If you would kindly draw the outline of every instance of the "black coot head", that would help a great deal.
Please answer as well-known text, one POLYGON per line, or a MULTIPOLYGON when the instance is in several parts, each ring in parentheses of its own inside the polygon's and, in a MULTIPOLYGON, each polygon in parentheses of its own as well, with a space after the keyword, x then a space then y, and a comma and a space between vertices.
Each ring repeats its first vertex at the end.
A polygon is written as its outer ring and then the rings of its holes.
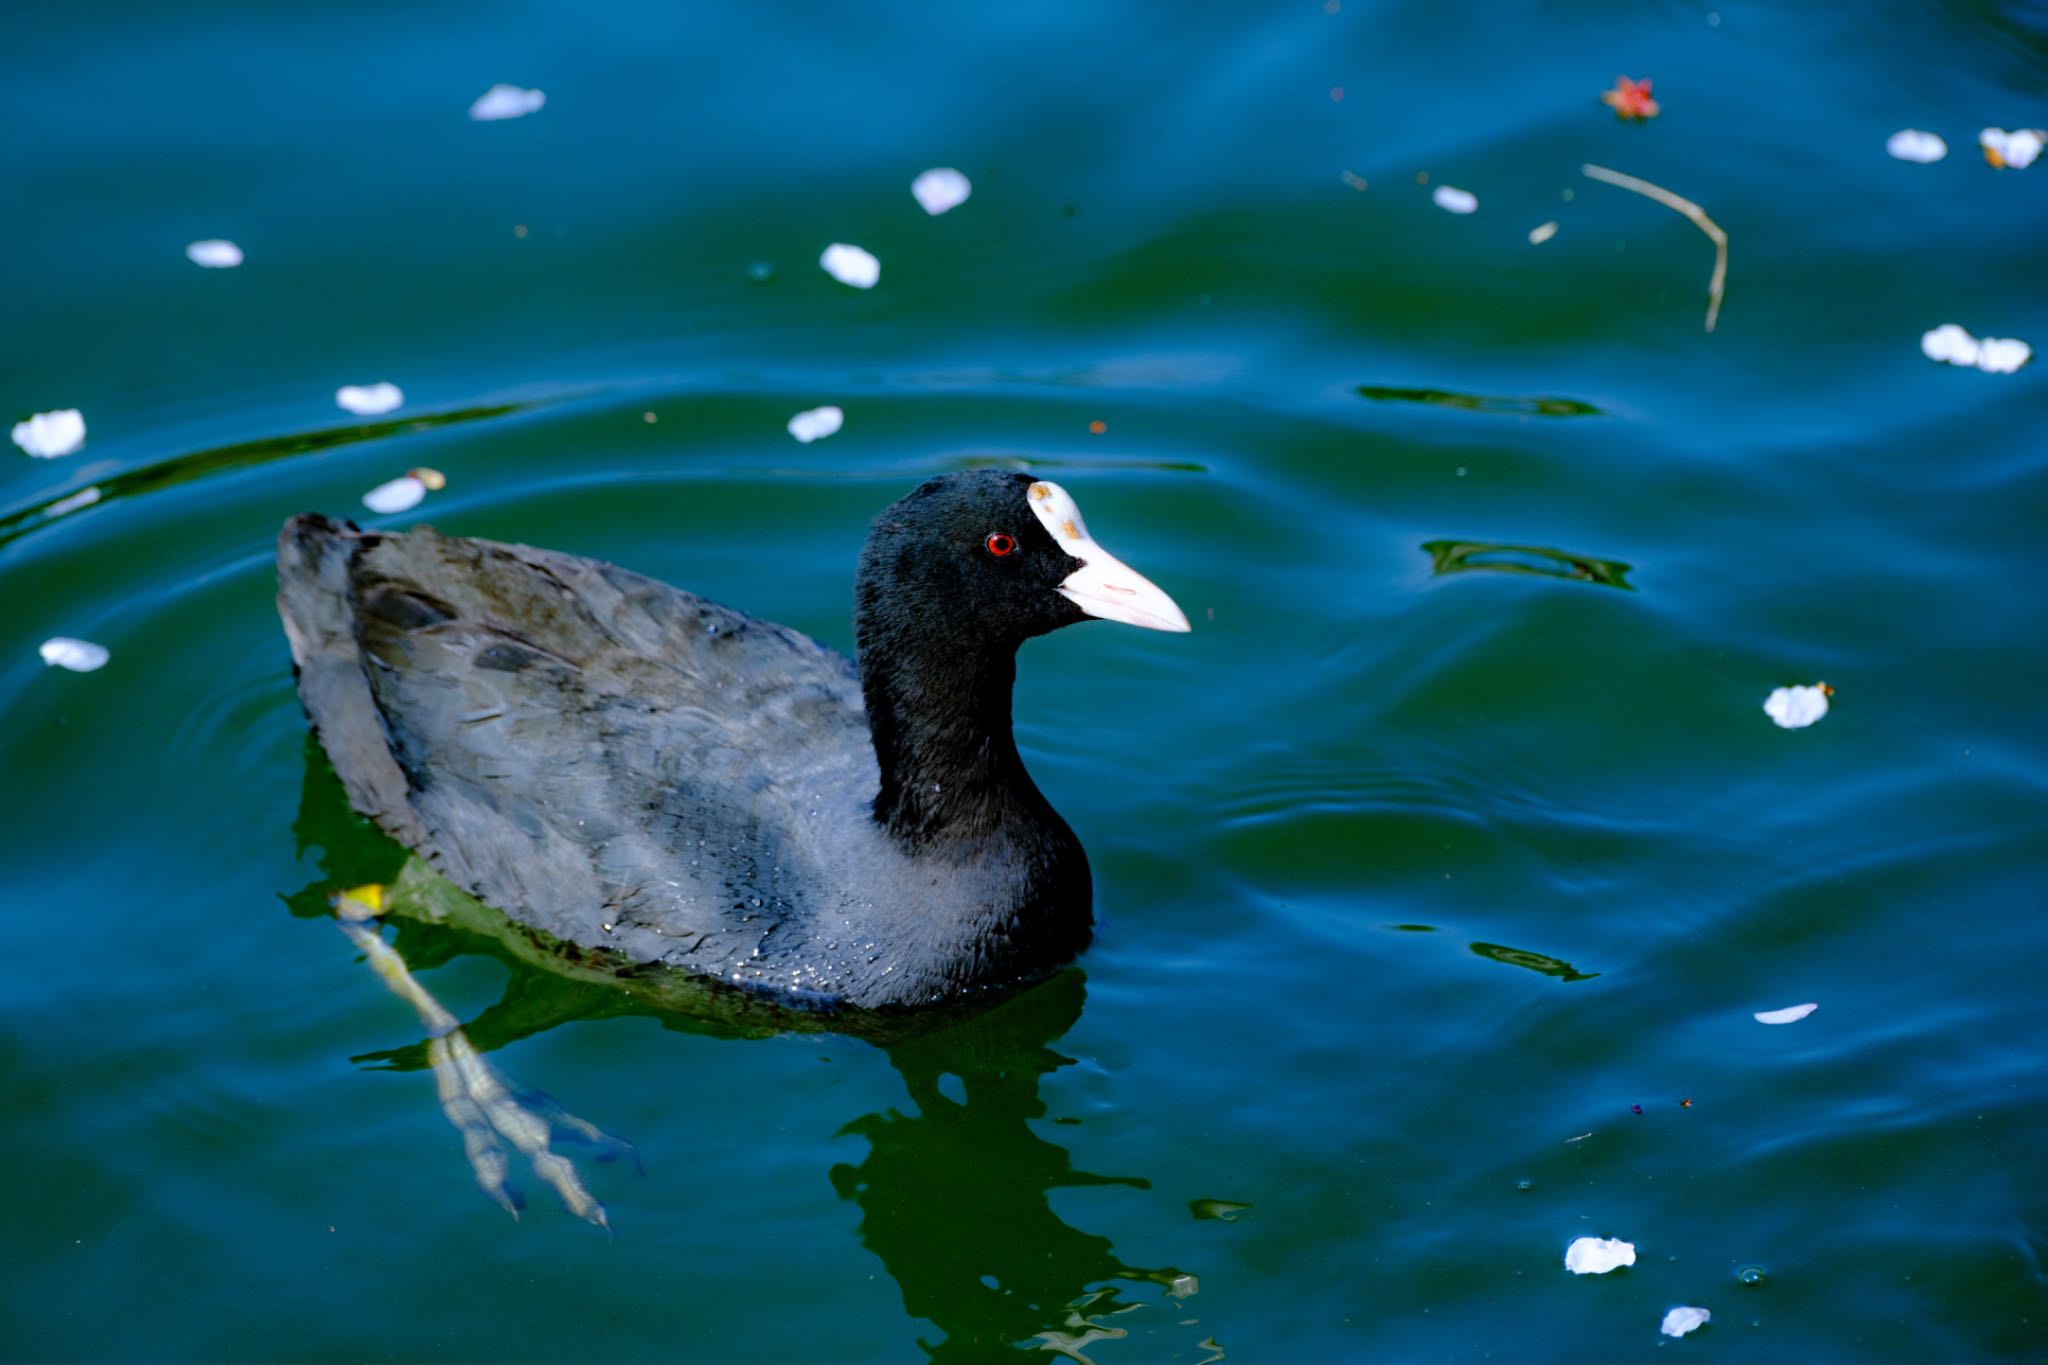
POLYGON ((864 637, 875 627, 927 637, 967 632, 995 647, 1013 649, 1027 638, 1094 616, 1170 632, 1190 629, 1185 617, 1165 593, 1107 553, 1090 536, 1072 497, 1057 484, 1012 471, 979 471, 935 477, 890 507, 875 521, 862 554, 856 601, 864 637))

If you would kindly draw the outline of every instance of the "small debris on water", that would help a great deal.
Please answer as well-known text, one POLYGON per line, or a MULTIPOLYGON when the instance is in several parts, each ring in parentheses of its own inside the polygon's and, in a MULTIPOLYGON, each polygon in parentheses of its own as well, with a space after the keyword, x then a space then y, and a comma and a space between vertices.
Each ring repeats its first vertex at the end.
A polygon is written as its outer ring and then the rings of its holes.
POLYGON ((1528 238, 1531 245, 1540 245, 1552 239, 1559 230, 1559 224, 1555 221, 1548 221, 1530 230, 1528 238))
POLYGON ((2024 169, 2034 162, 2048 144, 2048 133, 2035 129, 2005 130, 1988 126, 1980 131, 1979 140, 1986 162, 1997 169, 2024 169))
POLYGON ((60 636, 46 640, 39 647, 39 653, 45 665, 82 673, 96 671, 110 660, 110 652, 101 645, 80 639, 60 636))
POLYGON ((1753 1017, 1757 1022, 1768 1025, 1785 1025, 1804 1019, 1818 1008, 1817 1002, 1809 1002, 1779 1009, 1754 1013, 1753 1017))
POLYGON ((1948 152, 1947 143, 1937 134, 1915 129, 1905 129, 1891 135, 1886 141, 1886 151, 1895 159, 1918 164, 1930 164, 1944 159, 1948 152))
POLYGON ((1612 108, 1618 119, 1640 121, 1657 117, 1661 108, 1652 95, 1652 81, 1648 79, 1636 81, 1626 76, 1618 76, 1615 85, 1601 95, 1602 102, 1612 108))
POLYGON ((1470 192, 1447 185, 1439 185, 1433 190, 1432 199, 1436 205, 1448 212, 1461 215, 1473 213, 1478 207, 1477 197, 1470 192))
POLYGON ((876 257, 859 246, 842 243, 833 243, 820 256, 820 266, 836 280, 852 287, 865 290, 873 287, 879 281, 880 265, 876 257))
POLYGON ((1572 1241, 1565 1254, 1564 1263, 1567 1269, 1578 1275, 1605 1274, 1619 1268, 1634 1265, 1636 1258, 1636 1247, 1631 1243, 1623 1240, 1582 1237, 1572 1241))
POLYGON ((2031 359, 2031 348, 2027 342, 2009 338, 1985 338, 1980 341, 1977 368, 1987 373, 2007 374, 2015 372, 2031 359))
POLYGON ((939 216, 967 201, 971 193, 971 183, 963 173, 954 168, 933 168, 920 173, 912 183, 911 190, 918 203, 929 215, 939 216))
POLYGON ((1698 1307, 1683 1306, 1670 1309, 1661 1322, 1660 1331, 1663 1335, 1675 1338, 1682 1337, 1706 1324, 1711 1318, 1710 1310, 1698 1307))
POLYGON ((362 504, 371 511, 380 514, 394 514, 409 510, 420 503, 428 490, 425 482, 410 473, 377 486, 363 495, 362 504))
POLYGON ((54 458, 69 455, 81 448, 86 439, 86 427, 80 411, 74 408, 38 413, 13 426, 11 435, 14 443, 30 456, 38 458, 54 458))
POLYGON ((201 267, 213 269, 232 268, 240 266, 244 259, 244 253, 236 243, 223 239, 208 239, 189 243, 185 250, 188 259, 201 267))
POLYGON ((808 443, 833 435, 843 427, 844 413, 839 407, 827 405, 801 412, 789 419, 786 430, 801 443, 808 443))
POLYGON ((500 83, 493 86, 473 102, 469 109, 469 118, 475 121, 496 121, 519 118, 537 111, 543 107, 546 97, 542 90, 521 88, 515 85, 500 83))
POLYGON ((1975 368, 1988 373, 2012 373, 2027 363, 2032 355, 2030 344, 2010 338, 1977 338, 1957 324, 1949 323, 1937 327, 1923 334, 1920 348, 1929 359, 1966 368, 1975 368))
POLYGON ((336 405, 351 413, 363 416, 381 415, 399 408, 404 402, 404 392, 396 385, 386 381, 364 386, 346 385, 335 392, 336 405))
POLYGON ((1826 682, 1773 689, 1763 704, 1763 710, 1781 728, 1802 728, 1812 725, 1828 713, 1834 689, 1826 682))

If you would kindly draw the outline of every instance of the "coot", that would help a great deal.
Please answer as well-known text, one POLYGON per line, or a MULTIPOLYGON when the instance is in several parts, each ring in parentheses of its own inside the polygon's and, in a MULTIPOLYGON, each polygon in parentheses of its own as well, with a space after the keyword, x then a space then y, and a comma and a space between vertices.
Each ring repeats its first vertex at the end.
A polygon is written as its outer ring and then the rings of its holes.
POLYGON ((439 535, 428 527, 391 535, 308 514, 288 521, 279 540, 280 606, 306 711, 354 806, 465 890, 564 950, 628 973, 658 963, 801 1005, 884 1007, 928 1004, 1026 979, 1071 960, 1091 936, 1091 877, 1080 842, 1031 781, 1012 739, 1011 703, 1016 651, 1025 639, 1093 617, 1174 632, 1190 627, 1168 595, 1105 552, 1089 535, 1075 501, 1059 485, 1012 472, 980 471, 933 478, 886 510, 873 524, 858 563, 854 616, 858 664, 800 634, 605 563, 533 548, 439 535))

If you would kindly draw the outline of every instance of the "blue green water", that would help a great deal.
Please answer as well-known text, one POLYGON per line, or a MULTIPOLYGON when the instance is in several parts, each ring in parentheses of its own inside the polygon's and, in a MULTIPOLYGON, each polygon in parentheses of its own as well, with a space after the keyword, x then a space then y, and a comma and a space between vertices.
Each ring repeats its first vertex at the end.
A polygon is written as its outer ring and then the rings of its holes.
POLYGON ((2048 1354, 2048 990, 2044 377, 1937 366, 1918 347, 1937 323, 2048 345, 2048 169, 1992 171, 1976 130, 2048 125, 2048 19, 2027 6, 1313 4, 682 9, 657 5, 42 7, 2 23, 0 418, 78 407, 88 444, 52 462, 1 449, 0 1148, 8 1153, 0 1355, 19 1360, 989 1359, 1058 1345, 1096 1361, 1565 1359, 1671 1350, 1697 1359, 2012 1360, 2048 1354), (1036 778, 1091 850, 1102 931, 1078 969, 987 1013, 887 1047, 826 1033, 744 1039, 518 963, 483 937, 412 925, 395 937, 499 1068, 639 1146, 646 1167, 584 1165, 621 1235, 611 1242, 542 1196, 516 1225, 478 1193, 420 1062, 421 1029, 324 917, 327 891, 391 873, 396 851, 352 822, 307 744, 270 598, 274 528, 302 509, 361 516, 363 491, 422 464, 449 486, 395 519, 602 556, 847 647, 851 566, 868 517, 925 475, 988 459, 1039 469, 1074 491, 1102 541, 1177 597, 1196 625, 1186 638, 1091 626, 1030 644, 1019 663, 1018 736, 1036 778), (1588 161, 1669 186, 1727 229, 1731 269, 1717 330, 1703 330, 1711 243, 1672 210, 1581 175, 1588 161), (1772 687, 1825 680, 1838 690, 1825 720, 1786 732, 1759 709, 1772 687), (514 122, 470 123, 467 104, 500 80, 546 90, 546 108, 514 122), (1625 126, 1596 99, 1618 74, 1654 78, 1661 118, 1625 126), (1633 1240, 1633 1268, 1580 1279, 1561 1257, 1584 1234, 1633 1240), (968 173, 974 197, 932 219, 907 185, 942 164, 968 173), (881 284, 857 293, 816 268, 834 240, 877 254, 881 284), (63 634, 111 649, 95 674, 44 668, 36 645, 63 634), (399 413, 351 418, 332 392, 383 379, 405 388, 399 413), (1909 125, 1944 135, 1948 160, 1908 166, 1883 143, 1909 125), (846 410, 841 434, 799 446, 782 424, 826 402, 846 410), (201 271, 182 248, 218 236, 246 249, 239 270, 201 271), (1676 1343, 1657 1324, 1681 1303, 1714 1318, 1676 1343), (1441 183, 1479 196, 1462 218, 1430 202, 1441 183), (1818 1012, 1775 1028, 1751 1015, 1810 1000, 1818 1012))

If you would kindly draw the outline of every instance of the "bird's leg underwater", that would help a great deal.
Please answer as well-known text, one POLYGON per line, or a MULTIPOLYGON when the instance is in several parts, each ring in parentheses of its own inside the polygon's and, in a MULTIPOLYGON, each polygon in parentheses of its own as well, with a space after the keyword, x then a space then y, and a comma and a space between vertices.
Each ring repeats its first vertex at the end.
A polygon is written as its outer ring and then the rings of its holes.
POLYGON ((585 1188, 572 1162, 551 1149, 551 1138, 558 1135, 596 1148, 604 1160, 623 1153, 637 1158, 631 1145, 608 1135, 535 1092, 515 1090, 469 1040, 459 1022, 411 973, 401 956, 380 934, 375 923, 382 910, 383 887, 361 887, 342 892, 334 899, 338 925, 393 993, 413 1006, 428 1034, 426 1050, 443 1113, 462 1136, 465 1154, 483 1191, 517 1218, 522 1201, 509 1180, 505 1142, 527 1158, 536 1174, 556 1191, 570 1212, 612 1233, 603 1205, 585 1188))

